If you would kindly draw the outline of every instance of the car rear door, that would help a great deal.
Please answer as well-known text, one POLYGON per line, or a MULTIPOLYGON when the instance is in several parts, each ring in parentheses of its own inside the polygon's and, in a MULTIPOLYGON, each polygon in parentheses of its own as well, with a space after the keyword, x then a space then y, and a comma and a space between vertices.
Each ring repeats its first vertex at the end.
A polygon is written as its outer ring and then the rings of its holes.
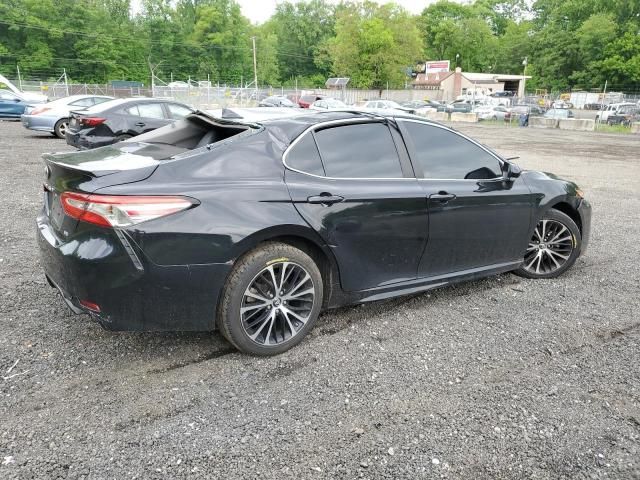
POLYGON ((126 112, 131 116, 128 120, 128 126, 129 130, 139 134, 159 128, 173 122, 167 116, 161 102, 144 102, 127 107, 126 112))
POLYGON ((429 238, 419 266, 419 276, 429 277, 522 260, 532 227, 533 196, 522 178, 517 178, 506 181, 503 176, 501 162, 493 153, 462 135, 445 127, 412 120, 399 120, 399 124, 425 197, 428 201, 429 221, 429 238))
POLYGON ((416 278, 418 263, 426 241, 428 225, 425 196, 412 171, 406 150, 399 134, 381 121, 359 121, 329 122, 305 133, 293 142, 284 157, 286 168, 285 179, 296 209, 332 250, 339 265, 342 288, 348 291, 364 290, 416 278))

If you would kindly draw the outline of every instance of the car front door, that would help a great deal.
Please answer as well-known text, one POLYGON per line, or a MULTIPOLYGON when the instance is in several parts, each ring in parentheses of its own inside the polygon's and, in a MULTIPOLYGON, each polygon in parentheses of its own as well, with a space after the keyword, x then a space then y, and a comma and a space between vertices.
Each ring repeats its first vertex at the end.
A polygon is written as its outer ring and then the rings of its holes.
POLYGON ((11 92, 7 91, 2 91, 0 94, 0 117, 19 117, 24 111, 26 104, 25 102, 11 92))
POLYGON ((285 178, 291 197, 298 212, 332 250, 339 266, 341 286, 348 291, 355 291, 379 287, 416 278, 418 263, 425 245, 428 230, 426 203, 422 189, 412 171, 407 152, 398 131, 391 129, 383 121, 357 121, 359 122, 329 123, 306 132, 293 142, 284 158, 286 169, 285 178))
POLYGON ((424 194, 428 201, 429 221, 429 235, 425 251, 420 262, 419 275, 425 277, 436 276, 522 260, 528 243, 532 219, 533 203, 532 194, 522 178, 504 180, 502 163, 493 153, 462 135, 447 128, 417 121, 401 120, 399 123, 424 194))

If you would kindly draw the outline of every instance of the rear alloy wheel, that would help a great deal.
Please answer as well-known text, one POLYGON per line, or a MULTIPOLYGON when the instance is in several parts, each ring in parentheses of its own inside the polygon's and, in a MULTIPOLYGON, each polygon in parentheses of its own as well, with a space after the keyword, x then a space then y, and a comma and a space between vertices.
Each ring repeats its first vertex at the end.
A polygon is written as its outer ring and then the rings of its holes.
POLYGON ((68 129, 69 122, 69 118, 64 118, 57 121, 54 127, 54 135, 58 137, 59 138, 63 139, 66 137, 66 133, 68 129))
POLYGON ((218 316, 218 325, 224 336, 241 351, 257 355, 273 355, 284 352, 300 342, 311 328, 317 319, 322 305, 323 293, 323 284, 320 272, 315 262, 304 252, 289 245, 275 242, 265 244, 241 258, 231 273, 224 290, 218 316))
POLYGON ((513 273, 529 278, 553 278, 559 276, 572 266, 580 254, 581 242, 581 235, 579 229, 573 220, 567 215, 551 208, 538 223, 526 250, 523 265, 513 273))

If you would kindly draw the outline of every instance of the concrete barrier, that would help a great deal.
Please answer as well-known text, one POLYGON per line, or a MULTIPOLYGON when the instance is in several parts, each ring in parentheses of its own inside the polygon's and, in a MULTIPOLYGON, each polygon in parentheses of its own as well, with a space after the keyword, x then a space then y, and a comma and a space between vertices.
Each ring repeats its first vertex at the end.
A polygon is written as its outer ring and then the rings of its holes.
POLYGON ((422 114, 426 119, 436 121, 448 121, 449 117, 449 113, 447 112, 428 111, 423 114, 422 114))
POLYGON ((635 122, 631 124, 631 133, 636 133, 636 134, 640 133, 640 122, 635 122))
POLYGON ((563 130, 586 131, 595 131, 595 120, 591 119, 560 119, 558 123, 558 127, 563 130))
POLYGON ((478 117, 476 113, 451 112, 451 121, 454 122, 469 122, 474 123, 478 122, 478 117))
POLYGON ((558 128, 558 119, 549 118, 541 117, 529 117, 529 126, 535 128, 558 128))

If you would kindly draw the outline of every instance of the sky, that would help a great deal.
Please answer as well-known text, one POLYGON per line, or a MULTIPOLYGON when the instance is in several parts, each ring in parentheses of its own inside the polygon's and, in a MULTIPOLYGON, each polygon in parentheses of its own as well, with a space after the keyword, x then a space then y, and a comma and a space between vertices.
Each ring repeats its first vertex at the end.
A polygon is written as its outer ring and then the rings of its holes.
MULTIPOLYGON (((267 20, 273 13, 277 4, 282 2, 282 0, 236 0, 241 6, 243 15, 250 19, 251 23, 261 23, 267 20)), ((428 5, 435 2, 437 0, 393 0, 398 4, 402 6, 410 12, 414 14, 419 14, 428 5)), ((376 0, 379 4, 388 3, 386 0, 376 0)), ((338 3, 338 0, 328 0, 329 3, 338 3)), ((463 0, 456 0, 462 3, 463 0)))

